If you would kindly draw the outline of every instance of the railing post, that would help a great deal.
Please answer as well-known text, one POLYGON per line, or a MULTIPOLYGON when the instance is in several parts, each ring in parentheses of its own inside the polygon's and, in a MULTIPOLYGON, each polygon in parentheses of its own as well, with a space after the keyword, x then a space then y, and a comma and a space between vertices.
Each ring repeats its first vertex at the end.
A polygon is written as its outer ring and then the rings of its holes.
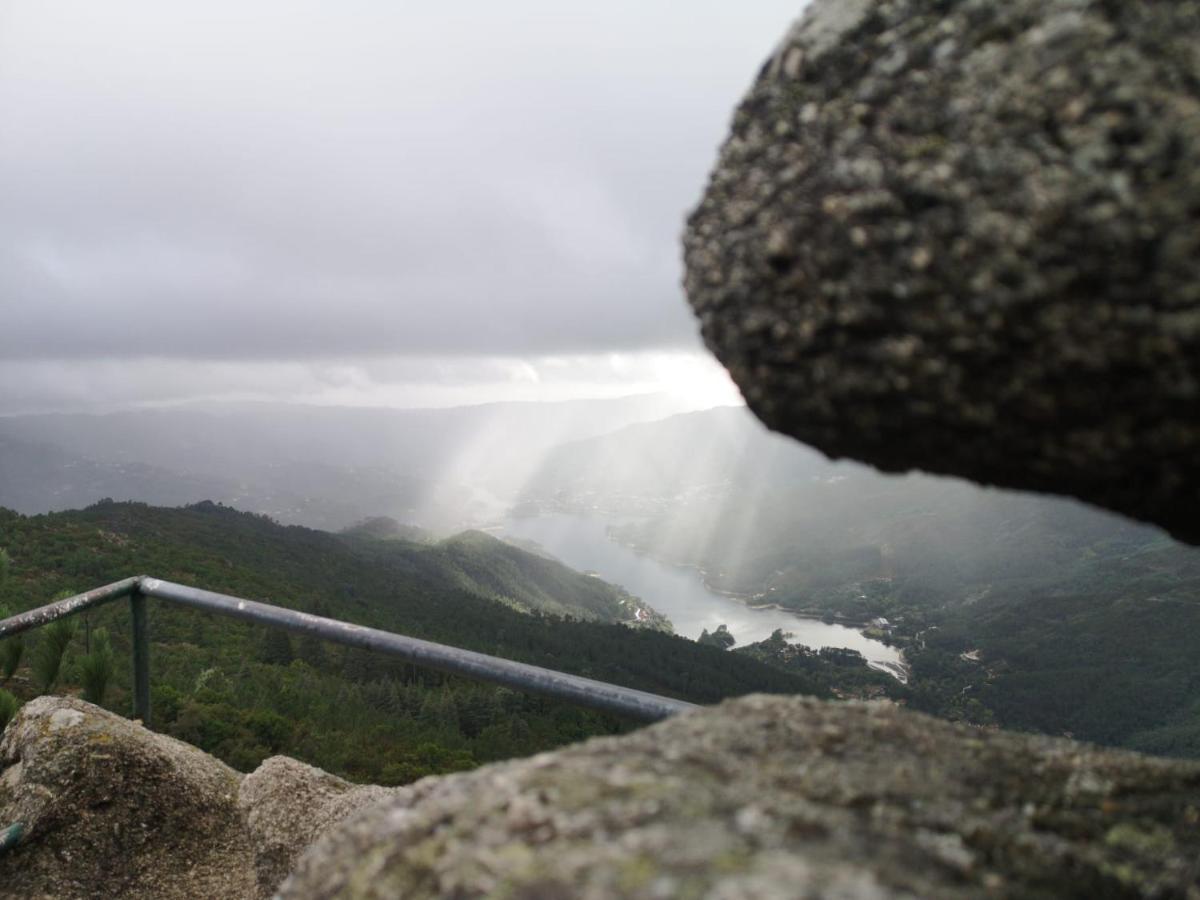
POLYGON ((134 718, 140 719, 145 727, 149 728, 151 723, 150 673, 149 642, 146 595, 141 592, 140 586, 135 586, 130 595, 130 605, 132 621, 133 645, 134 718))

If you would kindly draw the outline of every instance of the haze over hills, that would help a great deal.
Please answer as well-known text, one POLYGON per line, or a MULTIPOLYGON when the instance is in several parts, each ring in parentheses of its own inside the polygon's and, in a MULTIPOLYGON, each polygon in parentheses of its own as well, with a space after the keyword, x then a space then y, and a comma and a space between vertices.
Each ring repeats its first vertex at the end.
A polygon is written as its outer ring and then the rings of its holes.
POLYGON ((940 602, 954 602, 953 592, 966 585, 968 594, 1008 569, 1025 577, 1045 577, 1080 545, 1108 540, 1151 546, 1172 545, 1161 532, 1067 499, 982 488, 958 480, 918 474, 888 475, 854 462, 836 462, 789 439, 767 431, 744 407, 729 407, 679 415, 567 444, 553 450, 521 493, 524 511, 557 510, 608 517, 611 537, 653 556, 704 569, 706 579, 721 590, 806 611, 836 610, 859 618, 882 613, 880 605, 837 590, 846 581, 919 577, 940 602), (940 581, 933 574, 937 568, 947 569, 940 581))
POLYGON ((437 409, 391 409, 250 404, 139 410, 101 414, 55 414, 0 417, 0 505, 31 513, 84 506, 107 497, 170 505, 210 499, 268 515, 284 523, 337 530, 370 516, 385 515, 449 532, 471 525, 501 509, 502 498, 517 490, 547 451, 562 442, 601 434, 630 423, 658 418, 678 408, 678 402, 663 394, 550 403, 501 403, 437 409))
MULTIPOLYGON (((1160 752, 1200 756, 1200 664, 1192 636, 1200 632, 1200 549, 1179 545, 1160 530, 1062 498, 984 489, 957 480, 919 475, 885 475, 858 464, 831 461, 789 440, 770 434, 745 409, 719 409, 630 426, 612 435, 572 443, 555 451, 526 489, 524 511, 545 509, 607 517, 610 537, 651 556, 699 569, 710 586, 762 603, 854 621, 887 620, 869 630, 903 646, 912 670, 912 705, 949 717, 1059 733, 1160 752)), ((786 645, 775 648, 777 661, 787 665, 786 645)))
POLYGON ((780 487, 837 472, 823 455, 763 428, 744 407, 721 407, 685 413, 650 422, 632 424, 601 436, 565 442, 548 452, 522 490, 522 500, 542 505, 553 504, 556 500, 571 507, 597 509, 613 515, 644 514, 684 499, 722 493, 734 486, 747 491, 760 482, 780 487))

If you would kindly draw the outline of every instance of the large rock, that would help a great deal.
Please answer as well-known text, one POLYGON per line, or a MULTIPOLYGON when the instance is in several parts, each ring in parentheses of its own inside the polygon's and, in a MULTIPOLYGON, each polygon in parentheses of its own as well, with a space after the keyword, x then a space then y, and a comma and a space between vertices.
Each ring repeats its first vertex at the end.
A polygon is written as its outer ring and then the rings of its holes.
POLYGON ((919 468, 994 484, 1071 494, 1163 526, 1185 541, 1200 542, 1200 176, 1200 2, 1093 0, 816 0, 769 60, 738 112, 703 201, 690 219, 685 240, 687 291, 709 346, 729 369, 751 408, 768 424, 836 456, 855 457, 887 470, 919 468))
POLYGON ((1200 897, 1200 765, 1098 749, 1064 740, 973 730, 884 705, 759 696, 693 712, 624 737, 594 740, 561 751, 418 783, 388 802, 345 821, 312 846, 281 890, 282 898, 507 897, 540 898, 768 898, 1200 897))
POLYGON ((24 705, 6 729, 0 747, 0 827, 22 821, 27 828, 24 844, 0 857, 0 896, 28 898, 138 897, 143 898, 254 898, 255 890, 253 853, 236 803, 241 775, 193 746, 150 732, 133 722, 76 699, 43 696, 24 705))
POLYGON ((268 760, 246 777, 189 744, 148 731, 139 724, 74 698, 42 697, 25 704, 0 740, 0 830, 18 821, 26 826, 24 840, 15 850, 0 854, 0 898, 60 898, 132 897, 160 900, 260 900, 271 897, 299 854, 328 827, 358 809, 393 795, 393 789, 355 785, 310 766, 280 756, 268 760))

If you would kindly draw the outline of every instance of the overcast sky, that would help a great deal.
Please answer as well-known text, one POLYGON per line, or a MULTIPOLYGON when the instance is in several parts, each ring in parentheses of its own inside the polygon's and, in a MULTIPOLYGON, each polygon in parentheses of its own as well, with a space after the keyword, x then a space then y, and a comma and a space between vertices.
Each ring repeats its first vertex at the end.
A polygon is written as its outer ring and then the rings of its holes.
POLYGON ((597 2, 219 2, 0 0, 0 412, 244 397, 401 405, 621 393, 662 387, 725 403, 733 396, 723 374, 703 353, 679 286, 681 221, 699 196, 734 107, 764 58, 803 4, 795 0, 608 0, 597 2))

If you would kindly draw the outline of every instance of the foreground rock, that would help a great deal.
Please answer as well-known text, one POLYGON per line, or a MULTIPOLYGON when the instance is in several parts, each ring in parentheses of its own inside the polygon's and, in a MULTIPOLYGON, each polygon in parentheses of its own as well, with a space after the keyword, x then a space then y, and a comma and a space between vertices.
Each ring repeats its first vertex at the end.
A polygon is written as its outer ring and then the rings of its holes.
POLYGON ((194 747, 150 732, 135 723, 76 699, 43 696, 26 704, 6 729, 0 749, 0 825, 24 821, 28 834, 22 846, 0 857, 0 896, 34 898, 154 897, 158 898, 255 897, 253 853, 237 805, 240 774, 194 747))
POLYGON ((254 772, 246 776, 241 785, 238 801, 255 855, 255 866, 260 896, 269 897, 292 870, 299 855, 331 825, 360 809, 393 796, 397 791, 374 786, 357 786, 316 768, 287 757, 269 758, 254 772))
POLYGON ((1200 897, 1200 764, 1165 761, 1063 741, 957 727, 888 705, 831 704, 800 698, 752 697, 689 714, 625 737, 595 740, 554 753, 418 783, 379 807, 349 819, 311 847, 281 891, 284 898, 505 897, 551 898, 668 897, 756 898, 829 897, 1200 897))
POLYGON ((136 723, 77 699, 45 696, 26 704, 4 733, 0 748, 0 828, 22 821, 27 835, 18 849, 0 856, 0 897, 73 898, 116 897, 173 898, 266 898, 272 895, 298 856, 323 830, 355 810, 392 795, 392 791, 372 786, 360 787, 293 760, 276 756, 245 777, 194 747, 146 730, 136 723))
POLYGON ((1067 493, 1164 526, 1186 541, 1200 540, 1200 195, 1200 3, 1087 0, 888 0, 816 0, 770 60, 735 117, 733 132, 686 234, 687 291, 711 350, 727 365, 752 409, 768 424, 836 456, 850 456, 892 471, 917 467, 999 485, 1067 493))

